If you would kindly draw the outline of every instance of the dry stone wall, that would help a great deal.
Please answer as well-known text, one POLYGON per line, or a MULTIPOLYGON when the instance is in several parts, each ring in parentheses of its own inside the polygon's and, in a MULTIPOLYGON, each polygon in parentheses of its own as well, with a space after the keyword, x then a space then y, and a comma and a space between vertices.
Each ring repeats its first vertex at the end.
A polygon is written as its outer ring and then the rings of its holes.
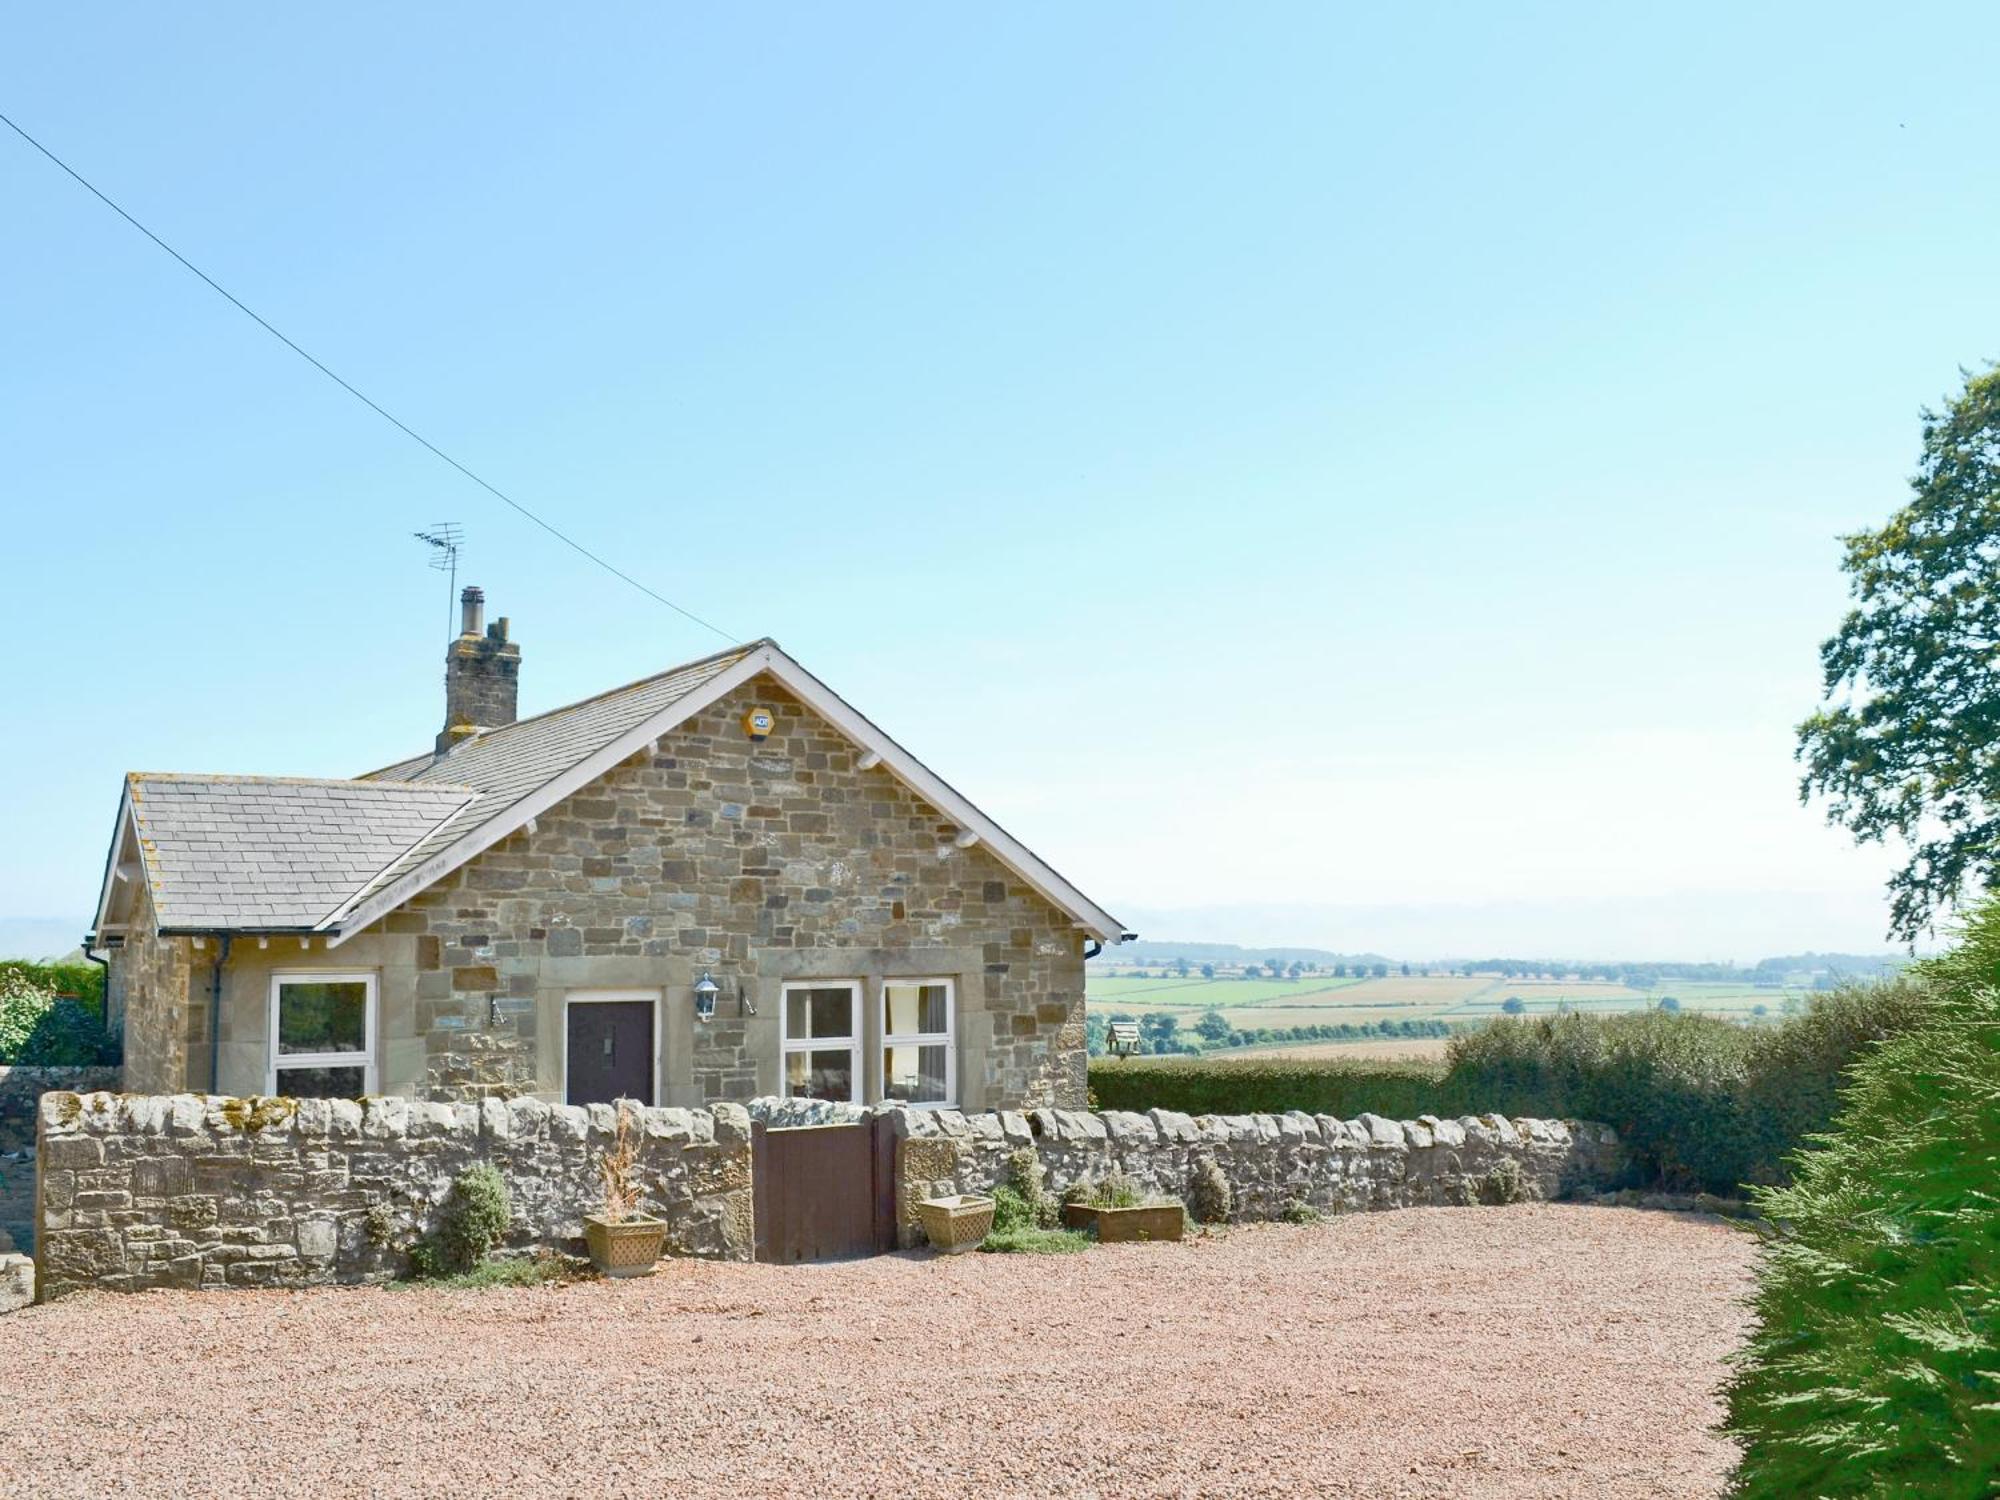
MULTIPOLYGON (((610 1106, 571 1107, 526 1099, 437 1103, 382 1096, 361 1101, 98 1094, 46 1093, 39 1108, 37 1261, 42 1298, 81 1288, 293 1286, 392 1279, 406 1271, 410 1244, 430 1227, 456 1175, 477 1163, 491 1164, 508 1183, 513 1218, 505 1244, 512 1248, 580 1248, 582 1216, 600 1204, 598 1162, 614 1138, 617 1112, 610 1106)), ((750 1121, 742 1107, 726 1104, 707 1110, 634 1107, 645 1208, 667 1221, 669 1253, 746 1260, 753 1251, 750 1121)))
MULTIPOLYGON (((922 1238, 915 1205, 925 1197, 986 1192, 1006 1180, 1008 1156, 1025 1146, 1036 1151, 1052 1194, 1120 1172, 1148 1193, 1186 1198, 1194 1172, 1212 1162, 1229 1182, 1236 1220, 1275 1220, 1303 1208, 1327 1214, 1373 1209, 1547 1199, 1616 1183, 1627 1170, 1627 1156, 1614 1131, 1598 1124, 1487 1116, 1398 1122, 1367 1114, 1354 1121, 1304 1114, 1193 1117, 1169 1111, 1093 1113, 1060 1109, 971 1113, 899 1109, 898 1204, 903 1243, 915 1244, 922 1238)), ((797 1101, 759 1100, 750 1105, 751 1115, 773 1128, 867 1118, 867 1110, 797 1101)))
MULTIPOLYGON (((615 1137, 617 1110, 494 1098, 448 1103, 379 1096, 360 1101, 49 1092, 39 1101, 37 1249, 41 1297, 92 1288, 292 1286, 391 1279, 407 1271, 409 1245, 432 1226, 455 1177, 473 1164, 491 1164, 508 1183, 513 1215, 507 1247, 579 1249, 583 1216, 599 1204, 598 1162, 615 1137)), ((668 1253, 745 1261, 754 1255, 753 1120, 773 1129, 859 1123, 887 1113, 897 1135, 898 1214, 903 1243, 921 1242, 916 1204, 928 1196, 989 1191, 1008 1176, 1008 1157, 1024 1147, 1037 1153, 1051 1193, 1121 1172, 1149 1192, 1186 1198, 1192 1177, 1212 1164, 1230 1184, 1234 1220, 1277 1219, 1305 1207, 1322 1213, 1551 1198, 1615 1184, 1628 1164, 1614 1132, 1600 1125, 1490 1116, 1396 1122, 1367 1114, 1352 1122, 1310 1115, 1191 1116, 1045 1109, 983 1113, 763 1099, 704 1110, 632 1108, 639 1131, 639 1171, 648 1210, 668 1221, 668 1253)))

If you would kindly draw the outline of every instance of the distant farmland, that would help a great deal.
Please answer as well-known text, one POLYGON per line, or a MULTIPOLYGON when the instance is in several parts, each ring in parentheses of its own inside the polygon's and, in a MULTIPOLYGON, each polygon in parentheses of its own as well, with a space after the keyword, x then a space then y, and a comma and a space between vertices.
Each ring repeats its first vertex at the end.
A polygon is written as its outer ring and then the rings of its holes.
MULTIPOLYGON (((1278 979, 1221 974, 1211 979, 1164 970, 1100 974, 1094 967, 1088 974, 1087 1007, 1093 1015, 1171 1014, 1185 1033, 1210 1009, 1221 1011, 1233 1029, 1248 1031, 1318 1025, 1372 1025, 1382 1021, 1429 1020, 1471 1026, 1504 1014, 1509 1000, 1519 1000, 1518 1014, 1543 1015, 1565 1010, 1594 1013, 1642 1010, 1671 999, 1681 1010, 1706 1012, 1744 1021, 1774 1020, 1804 991, 1741 982, 1664 981, 1648 989, 1597 981, 1504 978, 1496 975, 1394 974, 1384 977, 1336 977, 1324 974, 1278 979)), ((1315 1049, 1328 1055, 1368 1055, 1351 1049, 1378 1049, 1386 1044, 1372 1041, 1291 1043, 1287 1052, 1315 1049)), ((1404 1050, 1426 1050, 1416 1042, 1403 1041, 1404 1050)))

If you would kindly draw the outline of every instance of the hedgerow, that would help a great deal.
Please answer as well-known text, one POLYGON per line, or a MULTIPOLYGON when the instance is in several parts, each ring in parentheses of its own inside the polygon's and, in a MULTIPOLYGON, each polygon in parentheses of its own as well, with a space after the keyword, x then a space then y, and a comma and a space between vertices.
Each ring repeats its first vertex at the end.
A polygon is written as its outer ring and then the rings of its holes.
POLYGON ((1101 1108, 1143 1110, 1158 1107, 1194 1114, 1281 1113, 1291 1108, 1349 1118, 1365 1111, 1396 1117, 1443 1112, 1442 1065, 1434 1063, 1342 1059, 1324 1060, 1263 1057, 1232 1059, 1133 1058, 1090 1063, 1089 1084, 1101 1108))
POLYGON ((1350 1118, 1365 1111, 1391 1117, 1498 1113, 1601 1121, 1621 1132, 1641 1180, 1674 1189, 1728 1193, 1785 1180, 1785 1158, 1832 1118, 1843 1071, 1884 1039, 1906 1031, 1927 1008, 1924 984, 1901 980, 1818 996, 1803 1015, 1772 1027, 1750 1027, 1699 1014, 1652 1011, 1613 1016, 1571 1015, 1501 1020, 1453 1038, 1444 1062, 1256 1059, 1132 1059, 1091 1064, 1090 1084, 1101 1107, 1225 1114, 1301 1110, 1350 1118))
POLYGON ((1758 1205, 1779 1230, 1763 1261, 1755 1304, 1759 1323, 1728 1394, 1729 1425, 1745 1446, 1735 1493, 1752 1500, 1792 1497, 1988 1497, 2000 1473, 2000 991, 2000 904, 1975 915, 1955 953, 1917 969, 1935 998, 1911 1029, 1866 1055, 1855 1068, 1833 1128, 1796 1159, 1793 1184, 1757 1192, 1758 1205))

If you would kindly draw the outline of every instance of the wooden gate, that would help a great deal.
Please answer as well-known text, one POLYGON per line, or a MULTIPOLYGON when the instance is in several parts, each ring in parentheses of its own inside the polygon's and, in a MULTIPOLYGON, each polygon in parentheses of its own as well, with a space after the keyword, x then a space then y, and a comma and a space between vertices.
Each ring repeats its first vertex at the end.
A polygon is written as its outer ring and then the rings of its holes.
POLYGON ((883 1254, 896 1248, 894 1135, 883 1118, 860 1124, 769 1129, 759 1122, 753 1129, 753 1175, 756 1259, 787 1264, 883 1254))

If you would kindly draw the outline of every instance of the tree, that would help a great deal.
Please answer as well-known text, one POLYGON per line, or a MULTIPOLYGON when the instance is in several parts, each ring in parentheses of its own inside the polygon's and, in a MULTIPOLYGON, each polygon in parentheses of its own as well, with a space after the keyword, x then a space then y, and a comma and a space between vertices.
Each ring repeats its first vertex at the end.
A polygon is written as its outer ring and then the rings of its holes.
POLYGON ((1671 995, 1661 997, 1657 1007, 1662 1011, 1676 1013, 1681 1009, 1681 1005, 1677 998, 1671 995))
POLYGON ((1371 972, 1373 976, 1379 978, 1386 977, 1388 973, 1388 965, 1385 963, 1377 963, 1372 965, 1371 972))
POLYGON ((1502 1011, 1510 1015, 1519 1015, 1524 1013, 1527 1007, 1524 1001, 1518 996, 1509 996, 1503 1003, 1501 1007, 1502 1011))
POLYGON ((1881 842, 1892 832, 1908 845, 1908 860, 1891 878, 1890 936, 1913 943, 1967 886, 1995 884, 2000 866, 2000 365, 1977 374, 1966 372, 1964 388, 1943 411, 1923 412, 1923 449, 1910 500, 1882 529, 1843 537, 1853 607, 1820 652, 1825 703, 1797 729, 1801 801, 1826 798, 1829 822, 1848 828, 1858 843, 1881 842))
POLYGON ((1182 1045, 1176 1037, 1178 1018, 1168 1012, 1143 1015, 1139 1020, 1140 1035, 1146 1051, 1154 1054, 1171 1053, 1182 1050, 1182 1045))
POLYGON ((1200 968, 1200 972, 1203 978, 1212 980, 1215 976, 1215 965, 1211 962, 1204 962, 1200 968))
POLYGON ((1218 1009, 1207 1010, 1194 1027, 1196 1034, 1212 1045, 1226 1045, 1233 1029, 1225 1015, 1218 1009))

